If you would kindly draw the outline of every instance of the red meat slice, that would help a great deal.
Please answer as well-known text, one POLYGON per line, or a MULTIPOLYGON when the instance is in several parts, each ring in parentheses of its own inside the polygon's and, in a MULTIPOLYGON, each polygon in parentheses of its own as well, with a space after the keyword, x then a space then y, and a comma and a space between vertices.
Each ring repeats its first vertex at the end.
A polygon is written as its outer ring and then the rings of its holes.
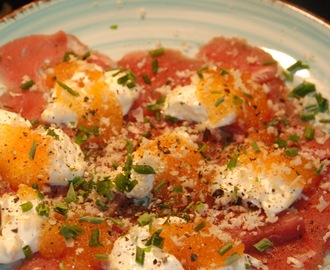
POLYGON ((285 87, 283 82, 278 77, 278 67, 272 56, 260 48, 249 45, 245 39, 234 38, 216 37, 201 48, 197 57, 206 63, 210 63, 225 68, 234 68, 246 73, 252 74, 253 79, 261 84, 266 84, 269 89, 269 97, 273 100, 278 100, 283 97, 285 87))
MULTIPOLYGON (((24 117, 33 120, 39 119, 46 102, 43 95, 47 89, 44 84, 45 72, 46 68, 62 61, 65 52, 71 51, 78 55, 83 55, 88 52, 88 48, 75 37, 61 31, 51 35, 34 35, 17 39, 0 47, 0 84, 6 86, 7 90, 0 98, 0 107, 19 113, 24 117), (28 78, 34 81, 36 85, 31 90, 22 90, 21 87, 23 76, 28 76, 28 78)), ((111 62, 109 58, 99 53, 94 53, 90 60, 97 63, 105 67, 111 66, 111 62)))
MULTIPOLYGON (((178 51, 174 50, 166 49, 164 54, 152 57, 147 51, 139 51, 127 54, 122 59, 118 61, 118 66, 132 71, 137 77, 137 82, 144 87, 145 91, 142 92, 134 104, 131 111, 141 106, 142 104, 152 102, 161 97, 161 93, 154 90, 167 84, 172 88, 179 85, 186 85, 190 83, 190 76, 191 72, 194 72, 202 66, 202 62, 199 60, 186 57, 178 51), (153 63, 158 62, 158 71, 153 70, 153 63), (142 76, 149 78, 150 83, 146 83, 142 76)), ((144 112, 146 116, 149 112, 145 110, 144 112)), ((145 105, 141 107, 145 109, 145 105)))

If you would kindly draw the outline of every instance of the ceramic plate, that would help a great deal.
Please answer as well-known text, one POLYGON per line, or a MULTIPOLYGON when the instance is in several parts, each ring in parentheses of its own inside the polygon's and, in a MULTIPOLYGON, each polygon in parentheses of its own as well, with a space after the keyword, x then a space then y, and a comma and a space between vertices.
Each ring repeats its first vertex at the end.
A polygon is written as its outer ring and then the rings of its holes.
POLYGON ((75 35, 92 49, 100 50, 116 60, 129 51, 137 49, 144 49, 155 48, 160 42, 163 46, 176 48, 191 56, 197 52, 198 47, 208 41, 213 37, 221 35, 230 36, 237 36, 245 38, 252 44, 265 48, 285 67, 290 66, 297 58, 309 63, 311 67, 310 71, 301 75, 318 84, 319 91, 330 97, 327 87, 330 83, 329 69, 330 57, 329 50, 330 26, 324 22, 296 8, 278 1, 266 0, 172 0, 80 0, 54 0, 52 1, 40 1, 23 9, 0 23, 1 45, 16 38, 27 35, 40 33, 49 34, 62 30, 75 35))
POLYGON ((57 31, 62 30, 75 35, 92 49, 98 50, 109 55, 113 60, 118 60, 127 52, 138 49, 152 49, 159 45, 178 49, 192 57, 197 51, 199 46, 209 41, 212 37, 221 35, 242 37, 247 39, 249 43, 262 47, 268 51, 286 68, 298 59, 310 63, 311 69, 299 75, 317 84, 318 90, 330 98, 330 78, 329 74, 330 64, 329 44, 330 40, 330 25, 296 8, 278 1, 268 0, 132 0, 54 0, 52 1, 40 1, 28 6, 6 18, 0 22, 0 45, 20 37, 32 34, 51 34, 57 31))

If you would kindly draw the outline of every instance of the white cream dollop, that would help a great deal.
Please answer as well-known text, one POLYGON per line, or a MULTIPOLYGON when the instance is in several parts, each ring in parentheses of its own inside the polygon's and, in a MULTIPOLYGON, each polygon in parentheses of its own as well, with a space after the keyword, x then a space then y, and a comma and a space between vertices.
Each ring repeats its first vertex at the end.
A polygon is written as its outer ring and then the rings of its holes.
POLYGON ((5 194, 0 198, 1 216, 0 253, 0 264, 9 264, 25 258, 22 248, 27 245, 30 247, 33 253, 38 251, 38 241, 42 219, 37 213, 35 208, 39 203, 38 199, 29 200, 33 206, 29 211, 23 212, 21 204, 28 202, 25 200, 20 200, 17 196, 5 194))
POLYGON ((126 115, 132 106, 134 102, 137 98, 141 90, 141 86, 135 85, 134 87, 130 88, 126 85, 118 83, 118 79, 122 78, 123 76, 127 76, 127 72, 119 72, 117 68, 113 70, 107 71, 105 73, 105 81, 108 85, 109 86, 109 90, 113 92, 121 105, 122 109, 123 115, 126 115))
MULTIPOLYGON (((87 165, 84 159, 84 155, 80 147, 75 143, 71 141, 70 137, 66 134, 60 129, 52 128, 48 128, 53 131, 56 137, 52 136, 51 146, 54 150, 49 158, 50 158, 49 181, 48 183, 52 185, 67 185, 69 180, 71 180, 77 176, 82 176, 85 170, 87 165)), ((42 133, 45 136, 51 136, 47 135, 48 129, 42 133)))

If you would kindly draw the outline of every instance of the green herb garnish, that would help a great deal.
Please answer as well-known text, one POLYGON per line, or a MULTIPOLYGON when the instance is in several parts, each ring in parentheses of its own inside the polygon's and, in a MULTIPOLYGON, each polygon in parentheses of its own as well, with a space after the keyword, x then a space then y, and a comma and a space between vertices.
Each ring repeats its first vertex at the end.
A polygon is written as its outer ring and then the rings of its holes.
POLYGON ((253 245, 259 252, 263 252, 267 250, 269 248, 273 246, 273 243, 269 240, 266 238, 264 238, 258 242, 257 243, 253 245))
POLYGON ((33 208, 33 204, 31 202, 27 202, 20 205, 20 206, 23 212, 27 212, 33 208))
POLYGON ((32 259, 33 255, 33 253, 30 246, 28 245, 26 245, 22 247, 22 250, 24 254, 25 258, 29 260, 32 259))
POLYGON ((30 149, 29 154, 29 158, 30 160, 34 160, 36 152, 36 151, 38 144, 38 143, 34 140, 30 149))
POLYGON ((83 228, 79 226, 74 224, 69 224, 71 225, 65 225, 60 227, 59 231, 60 235, 62 235, 64 236, 66 240, 71 239, 69 238, 77 239, 78 235, 83 233, 84 231, 84 229, 83 228))
POLYGON ((27 81, 21 84, 21 86, 20 86, 22 90, 26 90, 30 89, 34 84, 35 86, 35 82, 32 80, 28 80, 30 81, 27 81))
POLYGON ((99 229, 94 229, 93 228, 92 233, 89 243, 90 248, 91 247, 100 246, 104 246, 99 240, 100 233, 99 229))
POLYGON ((70 87, 62 82, 61 82, 57 80, 57 82, 56 80, 57 84, 65 90, 72 95, 77 97, 78 95, 79 97, 79 93, 74 90, 70 87))

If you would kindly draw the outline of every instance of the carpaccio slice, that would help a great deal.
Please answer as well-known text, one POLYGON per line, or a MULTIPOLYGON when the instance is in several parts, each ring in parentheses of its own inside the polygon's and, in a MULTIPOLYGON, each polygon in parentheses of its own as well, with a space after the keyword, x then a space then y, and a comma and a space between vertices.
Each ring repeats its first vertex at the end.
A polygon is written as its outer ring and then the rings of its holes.
MULTIPOLYGON (((159 48, 154 51, 130 52, 116 63, 112 62, 108 56, 95 52, 88 56, 88 48, 75 37, 62 32, 51 35, 38 35, 22 38, 0 47, 0 82, 7 90, 0 98, 1 108, 18 113, 30 120, 38 120, 47 103, 43 95, 51 90, 44 79, 46 70, 61 62, 65 53, 72 50, 78 57, 87 56, 83 60, 98 64, 103 72, 112 68, 118 73, 128 70, 134 74, 136 84, 142 89, 124 119, 122 133, 113 134, 109 141, 99 146, 93 141, 82 145, 88 164, 85 175, 73 181, 74 185, 63 187, 51 186, 42 191, 47 199, 43 202, 51 207, 52 215, 51 223, 44 224, 37 252, 31 260, 25 260, 16 269, 79 269, 121 269, 108 262, 107 256, 120 236, 124 236, 142 215, 165 216, 175 215, 190 221, 196 218, 204 218, 235 240, 244 244, 246 253, 260 260, 260 264, 254 264, 253 269, 318 269, 322 265, 324 256, 329 248, 330 234, 329 222, 330 180, 327 166, 330 155, 329 138, 324 139, 320 129, 315 130, 315 135, 323 138, 323 142, 304 137, 303 132, 309 124, 301 120, 288 96, 287 88, 278 65, 270 55, 261 49, 250 45, 244 39, 216 37, 202 47, 195 58, 190 58, 175 50, 159 48), (209 191, 209 187, 216 180, 210 165, 222 166, 227 163, 234 167, 240 155, 247 154, 252 143, 258 144, 269 152, 292 150, 301 150, 301 157, 289 160, 290 167, 297 175, 305 159, 318 160, 321 168, 311 168, 306 165, 304 169, 317 172, 305 186, 301 195, 292 206, 275 215, 267 215, 256 202, 230 198, 226 203, 219 203, 223 198, 224 190, 209 191), (175 88, 192 85, 196 72, 201 79, 221 71, 227 73, 233 70, 244 74, 256 85, 253 95, 262 96, 265 103, 260 111, 250 95, 245 98, 256 114, 239 120, 240 124, 234 123, 210 130, 195 123, 175 119, 162 115, 164 97, 175 88), (134 197, 129 189, 131 172, 126 174, 135 151, 142 157, 154 153, 154 161, 161 157, 168 163, 160 174, 165 179, 156 178, 155 183, 150 189, 148 200, 134 197), (64 241, 60 226, 75 224, 87 234, 81 235, 75 230, 74 241, 64 241), (261 253, 255 248, 255 244, 264 239, 271 241, 274 245, 261 253), (21 89, 22 79, 35 81, 35 87, 27 90, 21 89), (175 135, 178 129, 183 130, 193 139, 193 143, 175 135), (302 138, 293 140, 287 139, 293 134, 299 133, 302 138), (256 220, 247 220, 249 213, 256 213, 256 220), (70 216, 61 214, 68 206, 71 210, 70 216), (56 207, 53 199, 65 203, 56 207), (186 193, 182 193, 182 188, 187 182, 186 193), (90 234, 94 235, 94 242, 90 242, 90 234), (114 174, 119 167, 120 177, 114 174), (194 142, 200 147, 194 149, 194 142), (101 179, 97 178, 99 174, 105 177, 101 179)), ((2 178, 0 195, 11 194, 10 185, 2 178)), ((71 128, 60 126, 76 142, 77 127, 71 128)), ((198 254, 191 254, 188 269, 199 269, 193 262, 198 260, 198 254)), ((247 157, 252 162, 257 159, 258 148, 254 148, 255 153, 247 157)), ((200 255, 220 247, 200 250, 200 255)), ((131 73, 118 79, 127 81, 131 73)), ((271 185, 273 175, 269 175, 267 179, 271 185)), ((184 266, 186 257, 178 260, 184 266)), ((270 166, 266 159, 265 168, 270 166)), ((243 98, 236 97, 240 103, 243 98)), ((216 106, 223 102, 221 98, 216 106)), ((82 130, 88 135, 89 130, 82 130)), ((200 229, 195 229, 197 235, 200 229)))
MULTIPOLYGON (((44 108, 46 101, 43 97, 44 93, 48 90, 45 85, 46 69, 62 61, 65 53, 71 52, 77 55, 82 56, 88 53, 88 48, 74 36, 61 31, 52 35, 35 35, 24 37, 8 43, 0 47, 0 85, 5 86, 6 90, 4 94, 0 97, 1 103, 1 108, 6 108, 10 110, 21 114, 22 116, 31 120, 36 120, 40 118, 40 115, 44 108), (22 84, 31 80, 34 81, 33 91, 27 91, 21 88, 22 84)), ((109 68, 113 65, 112 61, 107 57, 99 53, 94 53, 90 59, 99 64, 105 68, 109 68)))

